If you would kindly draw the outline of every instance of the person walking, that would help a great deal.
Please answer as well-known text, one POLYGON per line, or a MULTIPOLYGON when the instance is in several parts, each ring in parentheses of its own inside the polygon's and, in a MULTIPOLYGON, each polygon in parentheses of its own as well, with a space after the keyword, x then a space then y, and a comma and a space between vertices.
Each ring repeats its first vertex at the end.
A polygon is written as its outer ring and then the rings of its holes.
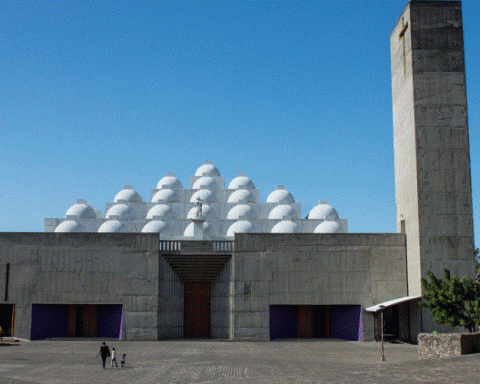
POLYGON ((107 344, 106 346, 106 342, 103 342, 97 354, 97 356, 100 355, 102 359, 103 365, 103 369, 105 369, 105 364, 107 357, 111 356, 110 355, 110 350, 108 346, 107 344))
POLYGON ((125 367, 126 361, 126 354, 123 354, 121 362, 121 366, 122 368, 125 367))
POLYGON ((118 367, 117 361, 116 358, 116 353, 115 348, 112 347, 111 358, 111 366, 112 368, 115 362, 115 366, 118 367))

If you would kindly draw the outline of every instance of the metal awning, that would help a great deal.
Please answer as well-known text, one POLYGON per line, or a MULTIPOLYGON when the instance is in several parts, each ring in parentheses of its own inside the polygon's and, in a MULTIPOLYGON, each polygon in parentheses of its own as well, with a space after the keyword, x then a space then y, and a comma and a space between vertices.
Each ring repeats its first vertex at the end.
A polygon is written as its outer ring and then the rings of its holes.
POLYGON ((377 312, 381 310, 381 306, 385 307, 384 308, 399 304, 405 302, 417 299, 421 299, 422 295, 419 295, 415 296, 408 296, 400 298, 395 299, 381 303, 375 305, 370 307, 366 308, 366 311, 371 312, 377 312))

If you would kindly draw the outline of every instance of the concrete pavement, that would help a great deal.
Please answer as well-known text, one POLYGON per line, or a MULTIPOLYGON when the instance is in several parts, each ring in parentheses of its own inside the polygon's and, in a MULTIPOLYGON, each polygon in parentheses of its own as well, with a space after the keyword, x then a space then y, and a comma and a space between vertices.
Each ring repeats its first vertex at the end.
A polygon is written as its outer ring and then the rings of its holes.
POLYGON ((262 342, 188 341, 127 342, 107 339, 108 346, 116 348, 119 362, 122 354, 127 353, 127 364, 125 368, 111 368, 109 359, 107 369, 103 370, 100 358, 94 358, 102 340, 47 340, 45 341, 21 342, 16 346, 0 346, 0 384, 36 384, 57 383, 80 384, 112 383, 116 384, 183 383, 253 383, 257 384, 278 383, 353 383, 357 384, 420 383, 480 383, 480 355, 471 355, 433 360, 419 360, 416 346, 405 344, 387 344, 385 349, 386 361, 381 363, 381 343, 363 342, 305 340, 262 342))

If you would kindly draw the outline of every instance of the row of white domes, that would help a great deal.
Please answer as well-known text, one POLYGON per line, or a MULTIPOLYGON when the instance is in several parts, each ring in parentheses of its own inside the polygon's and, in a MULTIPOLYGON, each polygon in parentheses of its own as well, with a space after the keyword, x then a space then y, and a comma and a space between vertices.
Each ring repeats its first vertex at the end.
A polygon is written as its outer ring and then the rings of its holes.
MULTIPOLYGON (((193 203, 199 198, 203 201, 213 201, 214 197, 214 190, 219 189, 217 183, 213 180, 211 184, 209 178, 202 177, 196 180, 192 189, 195 191, 189 201, 193 203)), ((249 179, 244 177, 250 181, 252 188, 230 188, 230 185, 228 189, 235 190, 229 197, 227 202, 231 203, 242 202, 254 202, 254 195, 248 190, 255 189, 253 184, 249 179)), ((151 199, 151 202, 174 202, 178 201, 178 196, 176 192, 184 188, 162 188, 157 190, 151 199)), ((279 186, 277 189, 270 193, 266 201, 268 203, 280 203, 285 204, 294 203, 295 201, 291 193, 279 186)), ((140 203, 144 201, 139 194, 133 189, 129 186, 119 192, 114 198, 114 202, 124 201, 134 203, 140 203)))
MULTIPOLYGON (((308 219, 318 220, 333 219, 339 219, 338 214, 334 208, 327 204, 320 202, 320 204, 314 207, 308 215, 308 219)), ((77 220, 90 219, 97 219, 97 216, 93 208, 85 203, 81 202, 74 205, 67 210, 66 217, 71 216, 75 216, 77 220)), ((118 203, 109 208, 105 217, 108 219, 114 216, 118 217, 121 221, 134 219, 132 208, 123 203, 118 203)), ((146 219, 153 219, 156 217, 166 220, 175 218, 174 210, 168 204, 157 204, 151 208, 146 215, 146 219)), ((238 204, 231 208, 228 213, 226 219, 231 220, 238 220, 241 216, 251 219, 255 218, 255 213, 251 206, 247 204, 238 204)), ((280 220, 285 217, 292 216, 295 210, 293 206, 286 204, 278 204, 271 209, 267 219, 274 220, 280 220)), ((202 210, 202 214, 206 219, 215 217, 214 209, 207 204, 203 204, 202 210)), ((195 215, 196 211, 196 207, 192 207, 187 214, 187 219, 192 219, 195 215)))
MULTIPOLYGON (((234 237, 235 233, 246 233, 253 232, 254 226, 249 220, 240 220, 233 223, 226 232, 226 237, 234 237)), ((111 233, 126 232, 127 228, 122 222, 116 219, 110 219, 101 224, 97 231, 101 233, 111 233)), ((290 220, 282 220, 273 226, 270 233, 296 233, 298 224, 290 220)), ((75 220, 67 220, 58 225, 54 232, 83 232, 83 226, 75 220)), ((161 220, 152 220, 143 226, 141 233, 160 233, 168 227, 168 224, 161 220)), ((342 232, 340 225, 334 221, 324 221, 315 228, 314 233, 333 233, 342 232)), ((184 231, 183 237, 194 237, 194 222, 188 224, 184 231)), ((203 228, 204 234, 208 235, 211 228, 209 222, 203 222, 203 228)))

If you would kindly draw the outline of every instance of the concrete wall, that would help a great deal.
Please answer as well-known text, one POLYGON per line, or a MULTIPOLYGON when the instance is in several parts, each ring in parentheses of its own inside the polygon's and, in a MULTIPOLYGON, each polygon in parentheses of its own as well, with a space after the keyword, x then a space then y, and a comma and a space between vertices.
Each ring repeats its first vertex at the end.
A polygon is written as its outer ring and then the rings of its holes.
MULTIPOLYGON (((405 236, 400 234, 237 234, 235 242, 234 269, 235 294, 233 332, 236 339, 269 339, 269 305, 360 305, 364 308, 378 303, 407 295, 406 278, 406 259, 405 236)), ((362 310, 362 340, 373 340, 373 316, 362 310)))
POLYGON ((409 281, 409 292, 413 295, 422 294, 421 279, 430 270, 441 276, 443 268, 448 268, 454 276, 473 275, 473 228, 468 125, 462 20, 461 3, 452 1, 412 2, 406 7, 391 35, 392 79, 397 217, 398 231, 404 219, 407 237, 409 281))
POLYGON ((179 278, 173 269, 163 257, 160 257, 159 266, 158 309, 158 335, 159 339, 174 339, 183 338, 183 333, 184 317, 183 313, 184 305, 184 290, 183 285, 179 278))
POLYGON ((8 286, 8 303, 16 304, 15 327, 15 337, 30 339, 32 304, 123 304, 123 337, 127 340, 148 340, 157 339, 158 275, 158 234, 106 234, 84 233, 61 234, 53 233, 0 233, 0 265, 2 269, 0 288, 0 299, 4 303, 5 293, 5 264, 10 263, 10 276, 8 286))
POLYGON ((211 311, 211 334, 213 338, 229 338, 229 292, 230 274, 232 262, 231 259, 225 266, 212 286, 211 311))

